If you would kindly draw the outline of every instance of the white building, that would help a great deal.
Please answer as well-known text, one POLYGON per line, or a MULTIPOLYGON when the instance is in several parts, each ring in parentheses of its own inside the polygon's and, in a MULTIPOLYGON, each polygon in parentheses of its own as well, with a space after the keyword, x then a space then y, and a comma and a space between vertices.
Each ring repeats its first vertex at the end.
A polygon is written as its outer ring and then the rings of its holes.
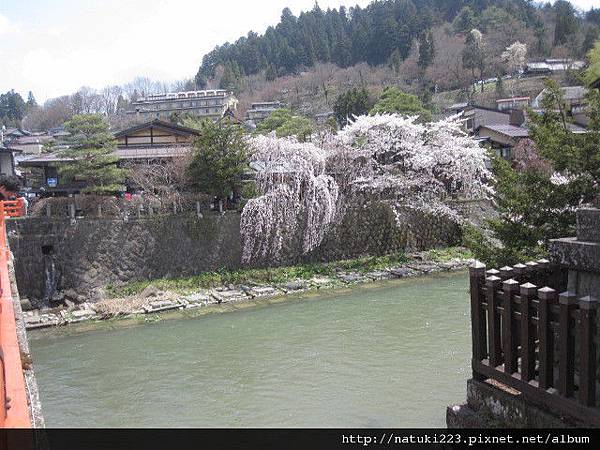
POLYGON ((230 91, 217 89, 219 90, 211 90, 189 91, 173 93, 155 94, 143 97, 131 103, 131 108, 126 114, 140 116, 143 120, 162 119, 169 119, 173 113, 181 114, 190 113, 198 116, 211 118, 215 120, 221 118, 227 110, 235 111, 237 107, 237 100, 230 91))

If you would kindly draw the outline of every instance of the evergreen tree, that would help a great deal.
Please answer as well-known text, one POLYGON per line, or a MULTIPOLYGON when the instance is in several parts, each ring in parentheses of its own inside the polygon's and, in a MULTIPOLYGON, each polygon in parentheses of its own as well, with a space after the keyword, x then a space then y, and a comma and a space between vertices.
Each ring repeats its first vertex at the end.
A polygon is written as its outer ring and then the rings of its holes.
POLYGON ((266 69, 265 74, 265 79, 268 81, 272 81, 276 79, 277 77, 277 70, 274 64, 269 64, 266 69))
MULTIPOLYGON (((500 157, 494 160, 495 183, 494 190, 499 217, 489 223, 493 236, 501 242, 501 247, 482 245, 482 236, 478 236, 479 242, 471 242, 474 246, 477 257, 489 263, 503 265, 514 263, 543 255, 549 239, 575 235, 575 211, 582 203, 591 202, 600 192, 600 121, 592 123, 587 133, 575 134, 570 131, 565 104, 560 88, 553 80, 547 80, 543 104, 545 115, 531 115, 530 135, 544 164, 527 166, 517 170, 500 157)), ((597 97, 590 99, 591 117, 600 117, 600 102, 597 97)))
MULTIPOLYGON (((546 54, 541 8, 528 0, 505 0, 501 2, 465 0, 391 0, 386 1, 374 1, 364 8, 354 7, 347 11, 343 8, 323 10, 316 3, 314 8, 295 17, 289 8, 285 8, 282 12, 279 24, 268 28, 262 36, 251 33, 232 44, 220 45, 204 56, 198 74, 208 79, 214 78, 217 67, 233 62, 238 65, 240 73, 249 75, 259 73, 272 64, 276 66, 279 75, 295 73, 303 67, 309 67, 318 62, 333 62, 343 67, 363 62, 376 65, 404 60, 409 54, 414 41, 418 40, 421 48, 420 57, 421 67, 427 67, 433 56, 432 37, 425 31, 445 21, 452 22, 456 32, 467 33, 478 25, 487 30, 498 31, 500 26, 506 26, 508 20, 518 22, 531 29, 537 28, 538 54, 546 54)), ((579 27, 579 17, 569 15, 566 20, 560 17, 557 34, 561 36, 567 33, 573 23, 579 27)), ((593 25, 594 14, 589 15, 588 25, 593 25)), ((554 7, 550 6, 549 12, 555 11, 554 7)), ((560 3, 555 10, 562 10, 560 3)))
POLYGON ((504 84, 504 81, 500 73, 497 77, 495 89, 496 95, 498 98, 502 98, 506 97, 506 92, 504 84))
POLYGON ((590 26, 586 31, 584 40, 582 46, 582 51, 586 52, 590 51, 594 46, 595 42, 600 38, 600 27, 590 26))
POLYGON ((102 116, 93 114, 74 115, 66 124, 64 129, 70 133, 69 148, 60 153, 73 161, 60 165, 59 170, 60 175, 68 180, 84 180, 87 186, 81 191, 85 193, 111 194, 121 190, 126 174, 125 170, 117 166, 118 158, 114 153, 116 142, 113 135, 109 130, 108 124, 102 116))
POLYGON ((413 115, 418 115, 422 121, 431 121, 431 112, 424 107, 422 102, 417 96, 403 92, 396 87, 386 87, 378 100, 370 111, 370 115, 379 114, 390 114, 413 115))
POLYGON ((27 105, 23 100, 20 94, 15 92, 13 89, 4 94, 0 94, 0 125, 19 127, 27 109, 27 105))
POLYGON ((397 76, 400 72, 400 68, 402 64, 402 57, 401 57, 399 49, 395 49, 390 56, 388 63, 389 66, 394 72, 397 76))
POLYGON ((435 54, 434 44, 433 39, 431 32, 423 32, 419 38, 419 59, 418 63, 420 68, 424 71, 433 61, 435 54))
POLYGON ((339 95, 336 99, 333 109, 335 117, 341 127, 345 126, 353 117, 367 114, 369 110, 369 96, 368 91, 364 88, 353 88, 339 95))
POLYGON ((37 106, 37 103, 33 94, 32 91, 29 91, 28 95, 27 106, 31 108, 37 106))
POLYGON ((207 79, 205 75, 200 72, 198 72, 195 76, 194 81, 196 88, 197 89, 202 90, 200 89, 205 89, 207 85, 207 79))
POLYGON ((301 143, 307 141, 310 137, 314 130, 314 124, 309 118, 293 114, 289 109, 282 108, 272 112, 269 117, 263 120, 258 126, 255 131, 256 133, 265 134, 275 131, 277 137, 295 136, 301 143))
POLYGON ((194 148, 191 162, 187 169, 187 174, 191 187, 198 191, 215 197, 219 204, 219 211, 223 210, 223 203, 231 194, 239 191, 242 181, 242 176, 248 167, 247 144, 243 129, 239 125, 223 121, 216 123, 210 120, 205 120, 197 124, 200 133, 194 142, 194 148))
POLYGON ((576 11, 570 2, 565 0, 557 0, 554 5, 554 8, 556 16, 556 20, 554 40, 554 45, 557 46, 566 44, 577 32, 579 28, 579 22, 576 16, 576 11))
POLYGON ((482 34, 477 29, 473 29, 467 36, 466 43, 462 56, 463 67, 472 71, 473 81, 476 77, 474 72, 479 69, 479 77, 482 78, 486 62, 486 57, 482 34))
POLYGON ((464 33, 468 32, 477 26, 475 15, 472 9, 468 6, 464 6, 457 15, 453 21, 452 26, 455 31, 464 33))

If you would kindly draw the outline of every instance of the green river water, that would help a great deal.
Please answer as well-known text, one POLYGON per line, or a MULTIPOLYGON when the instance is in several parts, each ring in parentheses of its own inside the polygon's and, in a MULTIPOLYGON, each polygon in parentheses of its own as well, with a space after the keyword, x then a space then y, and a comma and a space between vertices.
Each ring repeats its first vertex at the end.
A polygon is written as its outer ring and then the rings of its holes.
POLYGON ((445 407, 464 399, 470 354, 468 282, 465 272, 370 284, 354 288, 288 298, 283 301, 263 301, 226 307, 227 313, 185 317, 180 313, 172 314, 157 322, 140 325, 123 322, 108 322, 99 324, 30 332, 29 337, 46 425, 52 427, 299 427, 445 427, 445 407))

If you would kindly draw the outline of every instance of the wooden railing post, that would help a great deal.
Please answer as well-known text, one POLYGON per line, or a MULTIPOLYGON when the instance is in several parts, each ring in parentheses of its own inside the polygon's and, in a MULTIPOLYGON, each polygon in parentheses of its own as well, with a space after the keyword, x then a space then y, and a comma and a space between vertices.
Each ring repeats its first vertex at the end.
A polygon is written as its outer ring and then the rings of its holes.
POLYGON ((539 388, 546 389, 554 385, 554 377, 553 373, 554 365, 554 335, 551 327, 550 314, 550 305, 557 303, 558 295, 556 291, 548 287, 545 287, 538 290, 539 305, 538 314, 539 357, 539 388))
POLYGON ((522 278, 526 271, 527 267, 523 264, 519 263, 520 264, 516 264, 513 266, 513 270, 514 278, 521 283, 523 280, 522 278))
MULTIPOLYGON (((501 364, 501 343, 500 314, 498 310, 498 293, 501 283, 501 279, 494 275, 486 277, 486 295, 488 318, 488 338, 489 350, 488 350, 490 366, 495 367, 501 364)), ((491 271, 487 271, 488 275, 491 271)))
POLYGON ((503 299, 504 315, 502 323, 503 327, 504 368, 505 373, 512 375, 517 370, 518 355, 516 330, 514 318, 514 296, 518 294, 520 290, 519 284, 515 279, 510 279, 503 282, 503 299))
POLYGON ((537 291, 537 287, 529 282, 521 285, 520 289, 521 305, 521 327, 520 331, 521 357, 521 379, 527 382, 534 378, 535 367, 535 337, 533 332, 533 328, 531 314, 531 303, 535 296, 537 291))
POLYGON ((579 402, 586 406, 595 406, 596 400, 596 354, 594 341, 596 326, 596 312, 598 305, 598 300, 590 295, 579 299, 580 317, 580 353, 579 388, 579 402))
POLYGON ((513 268, 509 266, 505 266, 501 268, 500 269, 500 277, 503 281, 506 280, 513 278, 513 268))
POLYGON ((577 302, 576 294, 568 291, 560 294, 559 297, 560 310, 559 315, 559 392, 561 396, 570 397, 573 395, 574 387, 574 352, 575 354, 574 340, 571 331, 571 317, 577 302))
POLYGON ((538 266, 540 273, 540 280, 539 285, 551 287, 549 286, 550 278, 550 264, 548 260, 546 259, 540 259, 535 262, 539 265, 538 266))
MULTIPOLYGON (((471 315, 472 347, 472 356, 473 362, 480 362, 486 357, 486 332, 485 315, 481 304, 482 300, 481 295, 481 288, 484 282, 486 266, 477 260, 469 269, 470 287, 471 315)), ((485 378, 474 372, 472 376, 476 379, 480 379, 485 378)))

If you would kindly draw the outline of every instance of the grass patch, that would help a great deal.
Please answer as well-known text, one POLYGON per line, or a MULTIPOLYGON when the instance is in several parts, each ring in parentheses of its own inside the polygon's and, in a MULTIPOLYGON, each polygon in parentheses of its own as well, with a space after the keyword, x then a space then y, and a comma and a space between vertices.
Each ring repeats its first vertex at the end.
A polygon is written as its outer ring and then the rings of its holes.
POLYGON ((439 262, 445 262, 449 261, 453 259, 471 259, 474 257, 472 252, 468 249, 463 247, 449 247, 447 248, 437 249, 433 249, 425 252, 426 258, 432 261, 439 262))
MULTIPOLYGON (((296 279, 308 279, 318 276, 333 276, 336 272, 345 271, 364 273, 400 265, 409 262, 410 258, 405 253, 395 253, 390 255, 375 257, 367 257, 323 263, 315 263, 283 267, 255 269, 244 269, 232 271, 223 269, 216 271, 202 273, 191 277, 132 282, 121 286, 107 286, 108 295, 116 298, 129 296, 138 294, 151 284, 161 290, 177 292, 183 294, 192 292, 199 289, 229 284, 237 285, 244 284, 273 284, 282 283, 296 279)), ((434 261, 447 261, 454 258, 471 258, 471 252, 462 248, 447 248, 425 252, 426 259, 434 261)))

